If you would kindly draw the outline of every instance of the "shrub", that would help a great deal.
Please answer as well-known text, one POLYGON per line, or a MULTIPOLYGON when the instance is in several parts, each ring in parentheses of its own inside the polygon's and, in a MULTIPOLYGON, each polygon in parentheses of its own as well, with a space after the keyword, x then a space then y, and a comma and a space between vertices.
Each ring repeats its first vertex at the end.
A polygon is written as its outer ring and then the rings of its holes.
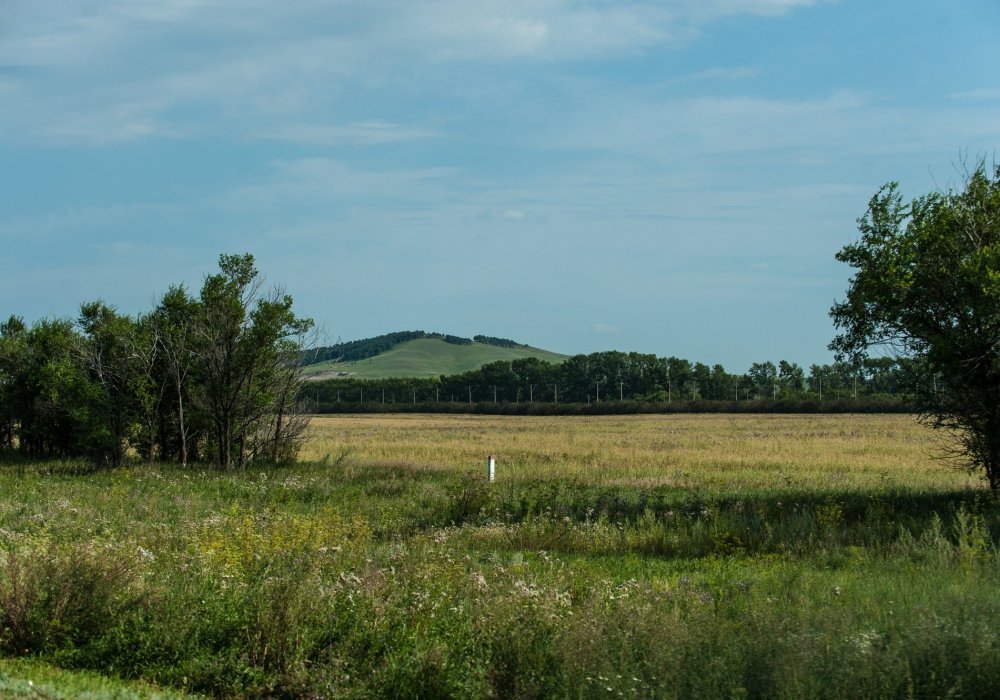
POLYGON ((68 547, 52 545, 44 550, 10 551, 0 566, 0 650, 8 654, 38 653, 82 645, 98 637, 119 622, 132 609, 143 602, 144 596, 134 560, 113 550, 93 547, 68 547))

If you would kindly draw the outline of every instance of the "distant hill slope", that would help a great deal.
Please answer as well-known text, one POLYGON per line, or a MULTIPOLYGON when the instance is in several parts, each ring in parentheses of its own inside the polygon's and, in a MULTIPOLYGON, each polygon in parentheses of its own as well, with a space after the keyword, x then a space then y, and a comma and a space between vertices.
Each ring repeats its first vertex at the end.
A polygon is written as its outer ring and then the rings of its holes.
MULTIPOLYGON (((308 351, 303 357, 304 364, 309 365, 329 361, 337 361, 346 362, 362 360, 384 353, 404 342, 422 338, 433 338, 442 340, 448 343, 460 345, 473 343, 473 339, 438 333, 422 331, 400 331, 363 339, 338 343, 332 346, 321 347, 308 351)), ((476 336, 475 340, 495 344, 517 346, 514 342, 480 336, 476 336)))
POLYGON ((326 361, 306 366, 304 370, 307 379, 315 380, 335 378, 339 376, 367 379, 425 377, 456 374, 477 369, 487 363, 504 360, 509 361, 521 358, 532 357, 548 362, 561 363, 567 356, 523 345, 504 347, 495 344, 476 342, 458 344, 438 338, 419 338, 396 344, 390 349, 372 357, 349 362, 326 361))

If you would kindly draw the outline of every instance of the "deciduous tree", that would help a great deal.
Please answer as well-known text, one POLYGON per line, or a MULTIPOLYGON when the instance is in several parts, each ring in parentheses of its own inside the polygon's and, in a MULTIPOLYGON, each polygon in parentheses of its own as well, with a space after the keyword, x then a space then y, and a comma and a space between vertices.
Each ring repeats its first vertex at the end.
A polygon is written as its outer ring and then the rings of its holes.
POLYGON ((845 300, 834 305, 830 313, 841 332, 830 345, 839 357, 857 360, 876 350, 911 359, 913 387, 923 414, 936 426, 953 432, 970 466, 982 471, 995 493, 1000 487, 1000 167, 991 173, 981 161, 960 189, 932 193, 905 203, 895 182, 885 185, 871 199, 866 214, 859 220, 860 240, 844 247, 836 257, 855 269, 845 300))

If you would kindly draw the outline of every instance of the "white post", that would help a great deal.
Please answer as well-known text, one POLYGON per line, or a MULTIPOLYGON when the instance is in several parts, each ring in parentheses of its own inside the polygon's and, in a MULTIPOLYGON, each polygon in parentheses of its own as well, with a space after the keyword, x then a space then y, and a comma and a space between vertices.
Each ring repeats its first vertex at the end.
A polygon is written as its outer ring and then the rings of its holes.
POLYGON ((487 462, 487 474, 489 483, 495 481, 495 455, 489 454, 487 462))

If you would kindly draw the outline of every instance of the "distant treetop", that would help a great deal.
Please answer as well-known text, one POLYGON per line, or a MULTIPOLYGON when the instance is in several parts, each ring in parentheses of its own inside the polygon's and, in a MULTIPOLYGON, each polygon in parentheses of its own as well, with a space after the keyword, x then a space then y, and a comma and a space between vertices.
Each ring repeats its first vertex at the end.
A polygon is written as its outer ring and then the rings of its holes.
POLYGON ((487 336, 481 335, 477 335, 472 339, 478 343, 500 347, 512 348, 519 347, 528 347, 528 346, 509 339, 487 336))

